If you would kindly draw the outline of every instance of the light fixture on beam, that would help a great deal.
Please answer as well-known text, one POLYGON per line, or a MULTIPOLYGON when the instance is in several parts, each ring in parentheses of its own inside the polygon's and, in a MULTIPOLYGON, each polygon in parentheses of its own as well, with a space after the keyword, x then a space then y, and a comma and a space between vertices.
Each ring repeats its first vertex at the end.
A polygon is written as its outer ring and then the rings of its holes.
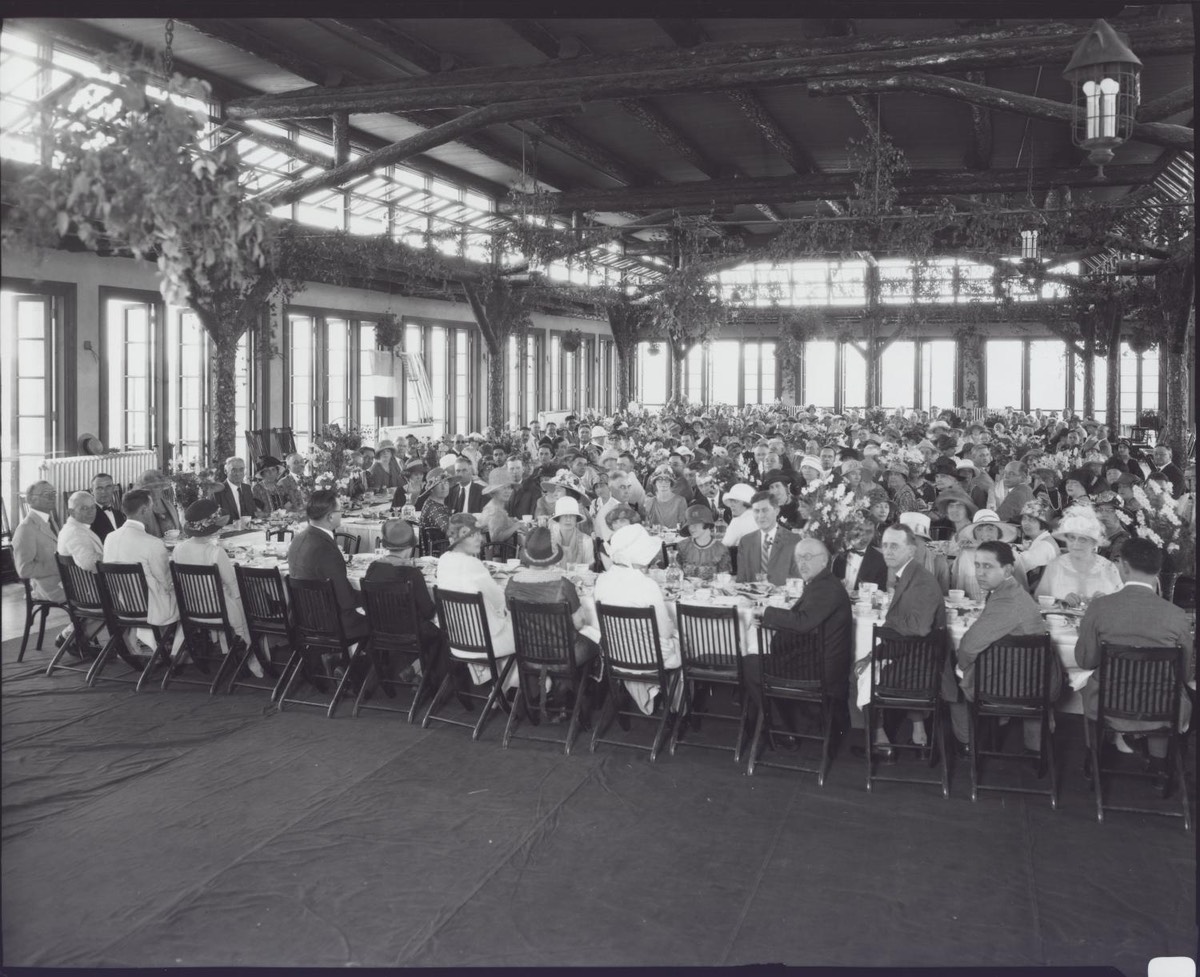
POLYGON ((1125 142, 1130 136, 1140 100, 1140 73, 1142 64, 1118 33, 1103 19, 1098 19, 1076 47, 1062 76, 1072 83, 1074 113, 1072 139, 1074 144, 1087 151, 1089 160, 1103 173, 1103 166, 1113 160, 1113 149, 1125 142))
POLYGON ((1040 258, 1040 253, 1038 241, 1039 233, 1037 229, 1027 229, 1021 231, 1021 258, 1023 262, 1037 262, 1040 258))

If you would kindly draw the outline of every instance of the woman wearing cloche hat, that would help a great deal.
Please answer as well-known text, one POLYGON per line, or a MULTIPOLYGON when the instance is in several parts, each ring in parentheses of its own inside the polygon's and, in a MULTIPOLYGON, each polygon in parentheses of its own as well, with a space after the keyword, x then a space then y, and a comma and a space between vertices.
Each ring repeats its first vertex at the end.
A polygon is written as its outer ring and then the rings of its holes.
POLYGON ((1099 555, 1098 551, 1105 538, 1103 527, 1090 506, 1076 505, 1067 510, 1053 535, 1066 543, 1067 552, 1048 564, 1034 593, 1039 596, 1047 595, 1062 601, 1067 607, 1077 607, 1094 597, 1117 592, 1123 584, 1115 565, 1099 555))
MULTIPOLYGON (((217 539, 217 534, 230 520, 215 500, 201 499, 188 507, 184 515, 184 529, 186 537, 175 548, 171 556, 172 562, 182 565, 199 566, 215 566, 220 576, 229 622, 237 637, 248 644, 250 636, 246 623, 235 572, 231 560, 217 539)), ((263 671, 257 657, 251 655, 246 664, 255 677, 263 677, 263 671)), ((219 634, 222 650, 227 655, 230 650, 224 634, 219 634)))
POLYGON ((707 505, 692 505, 686 510, 685 521, 689 536, 680 540, 677 546, 679 561, 685 575, 690 577, 697 576, 707 580, 717 573, 732 573, 732 562, 730 552, 713 534, 716 519, 707 505))

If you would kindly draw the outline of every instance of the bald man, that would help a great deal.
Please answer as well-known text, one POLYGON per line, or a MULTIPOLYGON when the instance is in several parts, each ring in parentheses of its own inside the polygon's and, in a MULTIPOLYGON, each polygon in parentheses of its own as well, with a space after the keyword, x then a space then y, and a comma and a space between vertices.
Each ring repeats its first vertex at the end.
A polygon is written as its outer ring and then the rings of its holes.
POLYGON ((103 541, 92 528, 98 509, 97 502, 90 492, 77 491, 68 498, 69 517, 58 535, 57 548, 58 555, 72 557, 76 565, 89 572, 95 572, 97 562, 103 558, 103 541))

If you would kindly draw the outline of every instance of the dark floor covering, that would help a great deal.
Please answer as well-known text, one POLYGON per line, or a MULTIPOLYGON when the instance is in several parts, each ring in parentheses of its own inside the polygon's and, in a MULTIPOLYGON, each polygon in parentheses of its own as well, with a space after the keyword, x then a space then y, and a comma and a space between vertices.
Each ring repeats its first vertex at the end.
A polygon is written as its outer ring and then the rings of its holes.
MULTIPOLYGON (((133 693, 129 686, 84 687, 80 674, 43 675, 48 650, 15 664, 16 641, 3 646, 2 963, 11 966, 307 966, 718 965, 777 962, 798 965, 1111 965, 1140 976, 1152 956, 1196 954, 1195 839, 1177 819, 1113 813, 1100 825, 1080 770, 1083 752, 1079 717, 1059 721, 1063 792, 1057 812, 1040 796, 985 794, 971 803, 967 769, 959 764, 948 802, 936 787, 883 784, 865 792, 862 763, 843 746, 822 789, 811 775, 761 768, 748 778, 726 753, 685 747, 651 765, 644 754, 608 746, 566 757, 554 747, 523 741, 501 750, 499 719, 474 744, 464 729, 410 727, 394 714, 271 710, 264 695, 245 690, 213 698, 193 686, 133 693)), ((995 775, 1036 786, 1032 771, 1006 763, 995 775)), ((728 728, 709 720, 697 737, 727 736, 728 728)), ((906 757, 894 770, 925 774, 918 759, 906 757)))

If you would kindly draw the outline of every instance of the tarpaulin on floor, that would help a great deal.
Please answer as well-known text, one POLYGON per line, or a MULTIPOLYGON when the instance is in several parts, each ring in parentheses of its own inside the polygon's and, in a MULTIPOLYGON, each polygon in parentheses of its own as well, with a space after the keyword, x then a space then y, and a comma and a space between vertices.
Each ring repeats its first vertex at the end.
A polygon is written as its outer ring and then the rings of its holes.
MULTIPOLYGON (((603 745, 590 754, 585 735, 570 758, 558 748, 523 741, 501 750, 499 718, 474 743, 465 729, 410 726, 394 715, 269 708, 264 695, 246 690, 212 697, 191 686, 135 693, 127 686, 84 687, 80 674, 43 675, 49 652, 32 653, 18 666, 12 641, 3 650, 2 916, 4 964, 12 966, 307 966, 726 965, 779 962, 796 965, 1113 965, 1143 975, 1150 957, 1196 951, 1195 842, 1178 820, 1114 813, 1099 825, 1081 772, 1082 748, 1078 717, 1060 723, 1064 791, 1057 812, 1044 797, 988 794, 971 803, 966 768, 958 764, 950 801, 935 787, 883 783, 866 793, 862 765, 843 744, 823 789, 812 775, 763 768, 748 778, 727 753, 685 747, 651 765, 645 754, 603 745)), ((1039 786, 1032 772, 1007 763, 1001 772, 1017 783, 1039 786)), ((696 736, 728 739, 730 729, 710 719, 696 736)), ((915 756, 888 770, 928 775, 915 756)))

